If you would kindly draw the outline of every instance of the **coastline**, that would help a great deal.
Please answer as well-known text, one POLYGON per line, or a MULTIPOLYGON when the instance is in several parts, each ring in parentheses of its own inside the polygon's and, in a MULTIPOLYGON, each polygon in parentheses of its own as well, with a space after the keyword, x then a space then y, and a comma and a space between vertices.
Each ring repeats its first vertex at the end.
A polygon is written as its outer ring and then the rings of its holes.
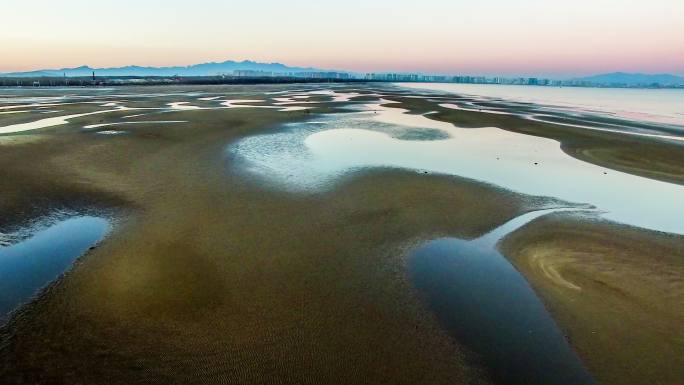
MULTIPOLYGON (((430 113, 429 119, 452 123, 466 128, 495 127, 518 133, 552 139, 561 143, 561 149, 567 154, 580 160, 618 171, 641 176, 670 183, 684 184, 684 144, 650 138, 625 135, 618 133, 588 130, 578 127, 563 126, 536 121, 532 121, 511 115, 489 114, 482 112, 449 109, 424 99, 411 98, 399 93, 392 97, 400 102, 399 107, 408 109, 415 113, 430 113)), ((448 98, 449 94, 440 96, 448 98)), ((455 94, 452 98, 458 98, 455 94)))
POLYGON ((535 86, 531 85, 440 83, 393 83, 399 86, 418 91, 435 91, 464 96, 475 99, 526 103, 571 114, 593 114, 598 117, 628 121, 640 121, 651 124, 684 126, 684 118, 677 108, 684 97, 684 88, 612 87, 535 86), (658 104, 648 104, 656 101, 658 104))

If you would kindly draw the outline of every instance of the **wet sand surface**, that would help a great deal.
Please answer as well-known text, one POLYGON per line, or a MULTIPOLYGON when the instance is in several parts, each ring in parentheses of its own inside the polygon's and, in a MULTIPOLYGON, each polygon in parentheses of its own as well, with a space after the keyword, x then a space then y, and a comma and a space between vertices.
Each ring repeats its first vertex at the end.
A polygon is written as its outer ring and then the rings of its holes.
MULTIPOLYGON (((490 114, 463 115, 426 102, 405 98, 393 89, 339 87, 338 92, 358 92, 352 99, 323 93, 295 99, 313 86, 291 86, 121 88, 97 104, 73 107, 63 115, 116 109, 105 105, 116 98, 129 109, 71 118, 66 124, 0 137, 0 232, 11 233, 57 210, 114 212, 118 219, 113 232, 27 306, 20 308, 0 330, 0 375, 5 383, 128 383, 469 383, 507 383, 489 372, 486 358, 449 333, 413 285, 407 273, 407 253, 428 240, 443 237, 474 239, 529 210, 564 205, 568 203, 515 193, 469 179, 400 169, 374 168, 358 170, 331 188, 304 193, 284 190, 244 174, 225 149, 247 136, 277 132, 286 124, 315 120, 319 114, 345 113, 358 102, 378 99, 377 93, 391 94, 413 113, 440 111, 429 118, 490 125, 490 114), (292 97, 286 106, 273 103, 284 94, 292 97), (173 109, 170 103, 180 103, 200 109, 173 109), (122 130, 120 135, 98 135, 103 130, 122 130), (91 127, 126 121, 137 123, 91 127), (226 100, 249 101, 221 105, 226 100), (283 107, 312 108, 283 111, 283 107)), ((681 181, 674 144, 665 144, 652 158, 642 158, 620 139, 609 147, 621 154, 618 162, 601 153, 596 163, 664 180, 681 181), (630 156, 637 165, 628 167, 630 156)), ((588 349, 570 340, 597 379, 611 378, 609 367, 592 360, 608 360, 600 349, 588 349)), ((0 127, 30 122, 20 114, 0 115, 0 127)), ((583 145, 614 143, 605 138, 573 142, 575 133, 558 134, 558 138, 583 145)), ((536 283, 534 275, 517 266, 545 301, 555 298, 536 283)), ((552 305, 550 311, 565 331, 574 324, 552 305)), ((654 234, 633 230, 645 239, 654 239, 654 234)), ((591 317, 602 317, 595 302, 591 317)), ((526 131, 514 122, 509 129, 526 131)), ((651 258, 635 252, 634 259, 651 258)))
POLYGON ((601 384, 677 384, 684 378, 684 337, 681 326, 684 322, 684 237, 634 229, 590 218, 554 214, 536 221, 506 238, 500 247, 543 298, 560 324, 567 332, 572 343, 601 384))

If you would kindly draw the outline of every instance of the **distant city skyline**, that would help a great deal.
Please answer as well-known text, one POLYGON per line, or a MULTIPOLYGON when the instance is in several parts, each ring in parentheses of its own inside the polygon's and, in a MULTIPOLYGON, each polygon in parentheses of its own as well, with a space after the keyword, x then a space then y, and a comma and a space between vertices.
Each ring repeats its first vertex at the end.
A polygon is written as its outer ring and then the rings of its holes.
POLYGON ((74 67, 86 64, 95 67, 184 65, 202 62, 246 59, 264 62, 280 62, 293 66, 312 67, 359 72, 420 72, 425 73, 518 76, 570 77, 617 71, 631 72, 684 74, 684 1, 676 0, 578 0, 574 1, 506 0, 472 1, 423 0, 417 4, 407 0, 346 1, 260 0, 228 4, 218 0, 197 0, 190 6, 178 0, 157 1, 107 0, 92 2, 81 0, 5 0, 0 8, 3 14, 0 33, 3 37, 3 58, 0 62, 0 72, 24 71, 51 68, 74 67))

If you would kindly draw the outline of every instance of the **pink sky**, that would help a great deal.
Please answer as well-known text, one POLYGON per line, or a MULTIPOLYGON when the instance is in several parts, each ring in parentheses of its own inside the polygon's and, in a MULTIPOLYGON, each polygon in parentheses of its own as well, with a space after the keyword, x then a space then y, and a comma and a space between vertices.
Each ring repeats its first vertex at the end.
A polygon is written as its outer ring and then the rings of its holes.
POLYGON ((3 0, 3 20, 0 24, 3 57, 0 61, 0 72, 85 65, 104 67, 128 65, 184 65, 210 61, 237 60, 276 61, 292 65, 361 71, 390 71, 518 75, 530 74, 567 76, 615 71, 684 74, 684 0, 579 0, 571 1, 507 0, 466 1, 454 0, 403 0, 349 1, 259 0, 238 3, 215 0, 197 0, 191 4, 178 0, 101 0, 97 2, 82 0, 3 0))

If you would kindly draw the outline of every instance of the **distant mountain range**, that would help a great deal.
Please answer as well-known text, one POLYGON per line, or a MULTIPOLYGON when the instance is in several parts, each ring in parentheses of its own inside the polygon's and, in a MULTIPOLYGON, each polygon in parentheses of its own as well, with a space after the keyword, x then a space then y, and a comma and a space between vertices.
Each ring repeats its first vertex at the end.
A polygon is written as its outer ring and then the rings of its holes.
MULTIPOLYGON (((0 73, 0 76, 9 77, 60 77, 64 76, 71 77, 90 77, 94 71, 97 76, 139 76, 143 77, 150 76, 214 76, 223 74, 230 75, 237 70, 277 73, 328 72, 326 70, 309 67, 292 67, 279 63, 262 63, 248 60, 242 61, 235 61, 230 60, 222 62, 214 62, 183 66, 154 67, 130 66, 107 68, 95 68, 84 66, 74 68, 48 69, 24 72, 0 73)), ((666 86, 684 86, 684 77, 670 74, 650 74, 615 72, 572 79, 569 81, 576 81, 598 86, 605 85, 612 85, 633 87, 657 85, 666 86)), ((353 75, 353 72, 335 71, 353 75)))
POLYGON ((678 85, 684 85, 684 77, 668 74, 653 74, 631 73, 616 72, 612 73, 602 74, 580 78, 575 80, 584 81, 595 84, 622 84, 630 86, 649 85, 656 84, 673 86, 678 85))
POLYGON ((186 66, 154 67, 130 66, 107 68, 95 68, 84 66, 73 68, 51 69, 0 74, 0 76, 13 77, 60 77, 65 75, 69 77, 91 76, 94 71, 97 76, 211 76, 223 74, 230 74, 236 70, 259 71, 285 73, 308 72, 323 72, 324 70, 314 68, 292 67, 279 63, 261 63, 247 60, 238 62, 229 60, 220 63, 212 62, 186 66))

